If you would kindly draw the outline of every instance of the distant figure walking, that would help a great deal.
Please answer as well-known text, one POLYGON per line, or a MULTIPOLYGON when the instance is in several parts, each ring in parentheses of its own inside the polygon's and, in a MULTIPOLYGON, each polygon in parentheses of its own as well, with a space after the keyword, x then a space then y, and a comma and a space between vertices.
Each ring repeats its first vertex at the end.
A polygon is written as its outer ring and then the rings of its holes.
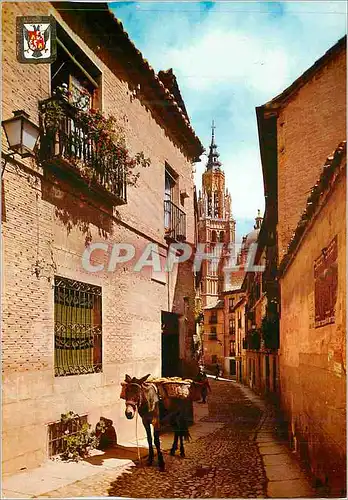
POLYGON ((208 378, 202 367, 200 367, 199 372, 196 378, 197 382, 202 385, 201 390, 202 399, 201 403, 206 403, 207 393, 208 395, 208 390, 211 392, 210 384, 209 383, 208 378))
POLYGON ((215 378, 217 381, 220 374, 220 368, 218 363, 217 363, 215 368, 216 372, 216 376, 215 378))

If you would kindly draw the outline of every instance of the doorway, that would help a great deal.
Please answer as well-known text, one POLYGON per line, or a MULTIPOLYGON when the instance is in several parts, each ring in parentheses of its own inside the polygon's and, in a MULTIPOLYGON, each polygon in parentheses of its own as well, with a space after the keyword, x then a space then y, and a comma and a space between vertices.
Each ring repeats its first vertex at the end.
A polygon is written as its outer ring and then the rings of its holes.
POLYGON ((236 374, 236 360, 234 359, 230 359, 230 374, 231 376, 235 376, 236 374))
POLYGON ((179 318, 177 314, 164 311, 161 312, 162 330, 162 344, 161 348, 162 360, 162 376, 167 377, 180 376, 180 367, 179 332, 179 318))

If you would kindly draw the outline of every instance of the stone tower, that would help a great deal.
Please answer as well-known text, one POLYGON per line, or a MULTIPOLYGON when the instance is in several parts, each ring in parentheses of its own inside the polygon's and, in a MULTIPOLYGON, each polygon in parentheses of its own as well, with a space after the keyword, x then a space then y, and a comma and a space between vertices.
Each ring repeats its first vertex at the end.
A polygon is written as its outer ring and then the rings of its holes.
POLYGON ((224 257, 217 259, 215 267, 209 261, 204 260, 202 264, 202 268, 201 294, 203 307, 214 306, 218 299, 219 295, 224 289, 224 275, 223 270, 224 260, 228 255, 229 244, 235 242, 235 221, 232 216, 231 203, 231 196, 225 188, 225 174, 222 169, 222 165, 219 159, 219 155, 215 141, 215 127, 213 121, 212 128, 212 137, 207 165, 202 177, 202 189, 199 193, 198 205, 199 217, 198 227, 199 229, 198 235, 199 243, 205 243, 206 247, 205 251, 211 253, 216 253, 216 243, 224 243, 224 257))

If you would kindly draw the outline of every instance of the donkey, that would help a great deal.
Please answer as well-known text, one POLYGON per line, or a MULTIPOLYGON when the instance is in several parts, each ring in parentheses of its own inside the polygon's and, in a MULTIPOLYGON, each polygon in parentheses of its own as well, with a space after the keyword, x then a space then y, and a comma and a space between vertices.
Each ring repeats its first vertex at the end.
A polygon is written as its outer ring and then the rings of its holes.
POLYGON ((183 400, 170 398, 166 398, 162 401, 159 400, 157 387, 152 383, 145 383, 150 374, 139 379, 126 375, 125 380, 126 384, 125 389, 125 400, 126 407, 125 414, 127 419, 133 419, 137 410, 142 420, 146 432, 149 449, 148 465, 152 465, 154 457, 154 452, 152 442, 151 424, 153 425, 154 431, 154 442, 156 447, 158 459, 158 464, 160 471, 165 471, 165 464, 160 445, 160 426, 168 420, 174 431, 174 441, 170 453, 173 457, 178 447, 178 441, 180 438, 180 456, 185 458, 184 439, 187 441, 190 439, 183 400), (164 405, 166 415, 164 419, 160 420, 160 402, 164 405))

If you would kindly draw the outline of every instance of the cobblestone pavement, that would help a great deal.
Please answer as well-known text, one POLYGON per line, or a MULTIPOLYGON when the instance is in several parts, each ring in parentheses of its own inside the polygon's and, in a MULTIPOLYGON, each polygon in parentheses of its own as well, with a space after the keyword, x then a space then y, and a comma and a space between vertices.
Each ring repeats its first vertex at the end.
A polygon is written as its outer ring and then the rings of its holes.
POLYGON ((126 470, 115 479, 115 471, 105 472, 44 495, 46 497, 57 497, 110 496, 144 498, 265 498, 267 481, 258 448, 252 437, 261 417, 261 411, 245 397, 235 383, 220 381, 211 381, 212 391, 208 398, 209 414, 203 420, 213 422, 223 422, 223 426, 214 432, 185 445, 186 458, 172 457, 166 452, 164 456, 166 464, 166 472, 159 472, 156 462, 150 467, 140 465, 126 470))

